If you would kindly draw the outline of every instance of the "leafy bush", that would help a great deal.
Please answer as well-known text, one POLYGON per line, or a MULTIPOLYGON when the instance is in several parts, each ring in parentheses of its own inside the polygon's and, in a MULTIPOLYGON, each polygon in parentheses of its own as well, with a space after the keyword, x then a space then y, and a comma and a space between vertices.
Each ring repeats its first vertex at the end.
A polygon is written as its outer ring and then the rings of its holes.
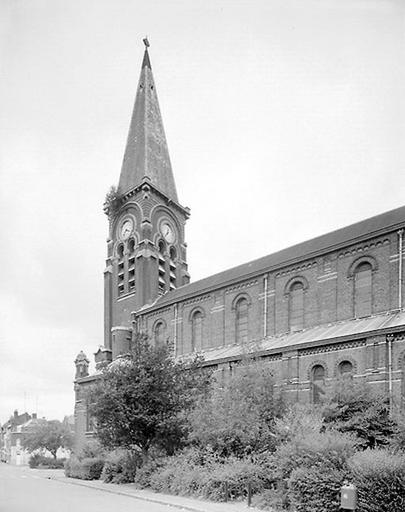
POLYGON ((271 489, 265 489, 256 495, 253 496, 252 503, 253 507, 272 512, 283 510, 288 508, 288 501, 286 498, 286 494, 284 489, 278 489, 275 488, 271 489))
POLYGON ((30 468, 36 468, 40 465, 42 461, 45 457, 41 454, 40 453, 36 453, 32 455, 31 455, 28 462, 30 468))
POLYGON ((395 431, 390 441, 389 445, 389 449, 394 452, 400 451, 405 452, 405 410, 395 410, 392 416, 395 422, 395 431))
POLYGON ((281 417, 275 419, 274 431, 278 441, 281 442, 286 442, 291 440, 294 438, 311 434, 317 434, 322 430, 323 424, 322 414, 320 410, 311 406, 297 403, 288 407, 281 417))
POLYGON ((190 439, 201 447, 209 446, 221 456, 228 456, 232 455, 240 457, 264 450, 274 449, 275 443, 274 425, 275 419, 281 415, 284 407, 281 397, 275 389, 272 375, 266 363, 248 361, 236 367, 232 376, 221 388, 216 382, 211 386, 210 393, 203 397, 188 416, 191 427, 190 439))
POLYGON ((405 454, 401 453, 391 454, 387 450, 377 449, 357 453, 349 459, 348 465, 352 473, 354 482, 358 488, 359 504, 358 512, 403 512, 405 509, 405 454))
POLYGON ((213 453, 191 449, 173 457, 167 458, 164 464, 154 470, 150 478, 150 486, 158 492, 164 492, 173 494, 201 496, 215 501, 223 501, 225 497, 225 484, 228 488, 229 498, 237 498, 246 494, 248 482, 252 485, 252 492, 259 492, 264 488, 267 477, 266 469, 249 460, 242 460, 232 457, 225 459, 221 459, 213 453))
POLYGON ((228 484, 229 497, 232 499, 241 497, 247 495, 247 487, 250 482, 252 493, 257 493, 263 490, 266 479, 266 474, 263 468, 253 462, 246 460, 242 460, 230 458, 223 463, 216 463, 209 471, 205 471, 205 473, 201 487, 201 494, 205 497, 216 501, 220 501, 224 500, 224 495, 225 485, 228 484))
POLYGON ((98 440, 94 439, 89 439, 82 447, 80 451, 79 451, 77 455, 79 459, 90 458, 104 458, 105 454, 105 450, 104 449, 98 440))
POLYGON ((65 465, 66 459, 64 458, 59 459, 55 459, 52 457, 46 457, 46 460, 41 463, 41 465, 50 469, 63 469, 65 465))
POLYGON ((164 466, 166 459, 165 457, 155 457, 151 458, 137 469, 134 482, 140 489, 151 487, 151 479, 153 475, 157 472, 164 466))
POLYGON ((328 399, 323 411, 324 421, 325 423, 342 432, 350 432, 355 434, 358 438, 362 448, 373 448, 387 445, 390 441, 396 429, 395 423, 389 414, 389 400, 387 396, 373 391, 367 383, 363 382, 357 382, 347 379, 343 379, 338 382, 328 395, 328 399))
POLYGON ((134 482, 135 477, 137 470, 137 468, 140 464, 142 459, 140 454, 130 452, 126 450, 115 450, 107 455, 101 477, 104 482, 121 483, 130 483, 134 482))
POLYGON ((86 480, 96 480, 100 478, 103 469, 104 463, 104 459, 100 458, 85 458, 81 460, 75 456, 73 456, 65 463, 65 475, 68 477, 81 479, 86 480))
POLYGON ((293 470, 297 468, 310 468, 317 465, 321 465, 325 471, 329 469, 340 470, 345 469, 347 459, 354 454, 356 445, 354 438, 349 434, 345 434, 333 431, 328 431, 321 433, 316 433, 298 436, 290 441, 279 446, 274 454, 275 460, 275 464, 276 478, 281 481, 285 480, 290 477, 293 470))
POLYGON ((329 467, 325 467, 319 463, 312 467, 300 467, 293 470, 288 482, 288 497, 297 512, 311 512, 315 510, 318 512, 339 512, 340 508, 340 488, 348 474, 348 470, 340 470, 329 467))
POLYGON ((29 459, 29 464, 30 468, 34 468, 43 467, 51 469, 62 469, 65 464, 65 459, 55 459, 52 457, 47 457, 39 453, 34 453, 29 459))
POLYGON ((81 463, 79 459, 75 456, 73 455, 66 461, 65 466, 65 476, 73 478, 81 478, 81 467, 81 463))

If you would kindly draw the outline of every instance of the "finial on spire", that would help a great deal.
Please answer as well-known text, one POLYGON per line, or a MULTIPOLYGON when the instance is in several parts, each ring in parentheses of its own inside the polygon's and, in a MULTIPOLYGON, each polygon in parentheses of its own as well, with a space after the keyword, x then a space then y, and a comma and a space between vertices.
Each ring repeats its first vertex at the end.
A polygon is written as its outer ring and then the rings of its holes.
POLYGON ((145 46, 146 50, 149 46, 150 48, 150 44, 148 40, 147 35, 143 40, 143 42, 145 46))

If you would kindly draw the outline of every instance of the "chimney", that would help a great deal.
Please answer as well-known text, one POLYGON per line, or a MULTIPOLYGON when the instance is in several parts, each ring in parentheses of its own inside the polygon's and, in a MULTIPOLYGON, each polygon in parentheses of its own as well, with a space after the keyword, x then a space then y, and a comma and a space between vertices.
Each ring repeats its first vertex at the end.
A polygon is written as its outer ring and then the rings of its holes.
POLYGON ((18 409, 14 410, 14 418, 17 419, 18 417, 18 410, 16 410, 18 409))
POLYGON ((32 413, 32 419, 35 420, 37 419, 37 413, 32 413))

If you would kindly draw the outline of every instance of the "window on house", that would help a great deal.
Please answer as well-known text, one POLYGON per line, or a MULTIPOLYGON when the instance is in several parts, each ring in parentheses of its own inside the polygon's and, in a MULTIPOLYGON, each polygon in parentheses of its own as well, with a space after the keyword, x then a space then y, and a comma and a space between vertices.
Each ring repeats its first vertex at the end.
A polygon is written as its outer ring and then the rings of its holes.
POLYGON ((354 273, 354 309, 355 317, 359 318, 371 315, 372 313, 372 268, 370 263, 364 262, 357 266, 354 273))
POLYGON ((341 378, 344 378, 349 379, 353 377, 353 364, 349 361, 343 361, 339 364, 338 369, 338 373, 341 378))
POLYGON ((324 388, 325 386, 325 368, 321 365, 316 365, 312 368, 311 375, 311 381, 312 403, 316 404, 320 403, 323 396, 325 392, 324 388))
POLYGON ((197 351, 202 349, 202 339, 203 331, 202 333, 203 321, 203 316, 201 311, 196 311, 192 316, 192 348, 191 346, 193 352, 197 350, 197 351))
POLYGON ((154 336, 155 344, 156 346, 163 345, 163 344, 165 340, 165 327, 164 323, 161 321, 155 325, 154 332, 154 336))
POLYGON ((298 281, 291 285, 289 292, 289 327, 290 331, 296 331, 304 329, 304 287, 302 282, 298 281))
POLYGON ((242 298, 237 301, 235 309, 236 311, 236 343, 243 343, 248 341, 248 310, 249 306, 248 302, 246 298, 242 298))

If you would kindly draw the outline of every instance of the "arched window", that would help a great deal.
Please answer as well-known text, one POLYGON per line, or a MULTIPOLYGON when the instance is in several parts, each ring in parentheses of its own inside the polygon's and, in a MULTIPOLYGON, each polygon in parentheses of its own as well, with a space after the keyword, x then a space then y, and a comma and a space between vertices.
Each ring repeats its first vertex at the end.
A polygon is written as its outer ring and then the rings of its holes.
POLYGON ((325 382, 325 370, 322 365, 318 364, 313 367, 311 373, 311 381, 312 403, 317 404, 321 402, 322 396, 325 392, 324 390, 325 382))
POLYGON ((353 377, 353 364, 349 361, 342 361, 338 366, 338 373, 340 378, 349 379, 353 377))
POLYGON ((304 329, 304 284, 300 281, 296 281, 290 286, 289 291, 289 327, 290 331, 296 331, 304 329))
POLYGON ((155 325, 154 330, 154 336, 155 346, 160 346, 164 344, 165 338, 165 327, 164 322, 160 321, 155 325))
POLYGON ((201 311, 196 311, 192 316, 191 322, 192 324, 192 348, 191 346, 193 352, 197 350, 197 351, 202 349, 203 323, 203 315, 201 311))
POLYGON ((241 297, 237 302, 235 306, 236 314, 236 328, 235 332, 236 334, 236 343, 243 343, 248 341, 248 311, 249 305, 248 301, 245 297, 241 297))
POLYGON ((372 265, 368 262, 362 262, 354 269, 354 312, 355 318, 359 318, 371 315, 372 313, 372 265))

